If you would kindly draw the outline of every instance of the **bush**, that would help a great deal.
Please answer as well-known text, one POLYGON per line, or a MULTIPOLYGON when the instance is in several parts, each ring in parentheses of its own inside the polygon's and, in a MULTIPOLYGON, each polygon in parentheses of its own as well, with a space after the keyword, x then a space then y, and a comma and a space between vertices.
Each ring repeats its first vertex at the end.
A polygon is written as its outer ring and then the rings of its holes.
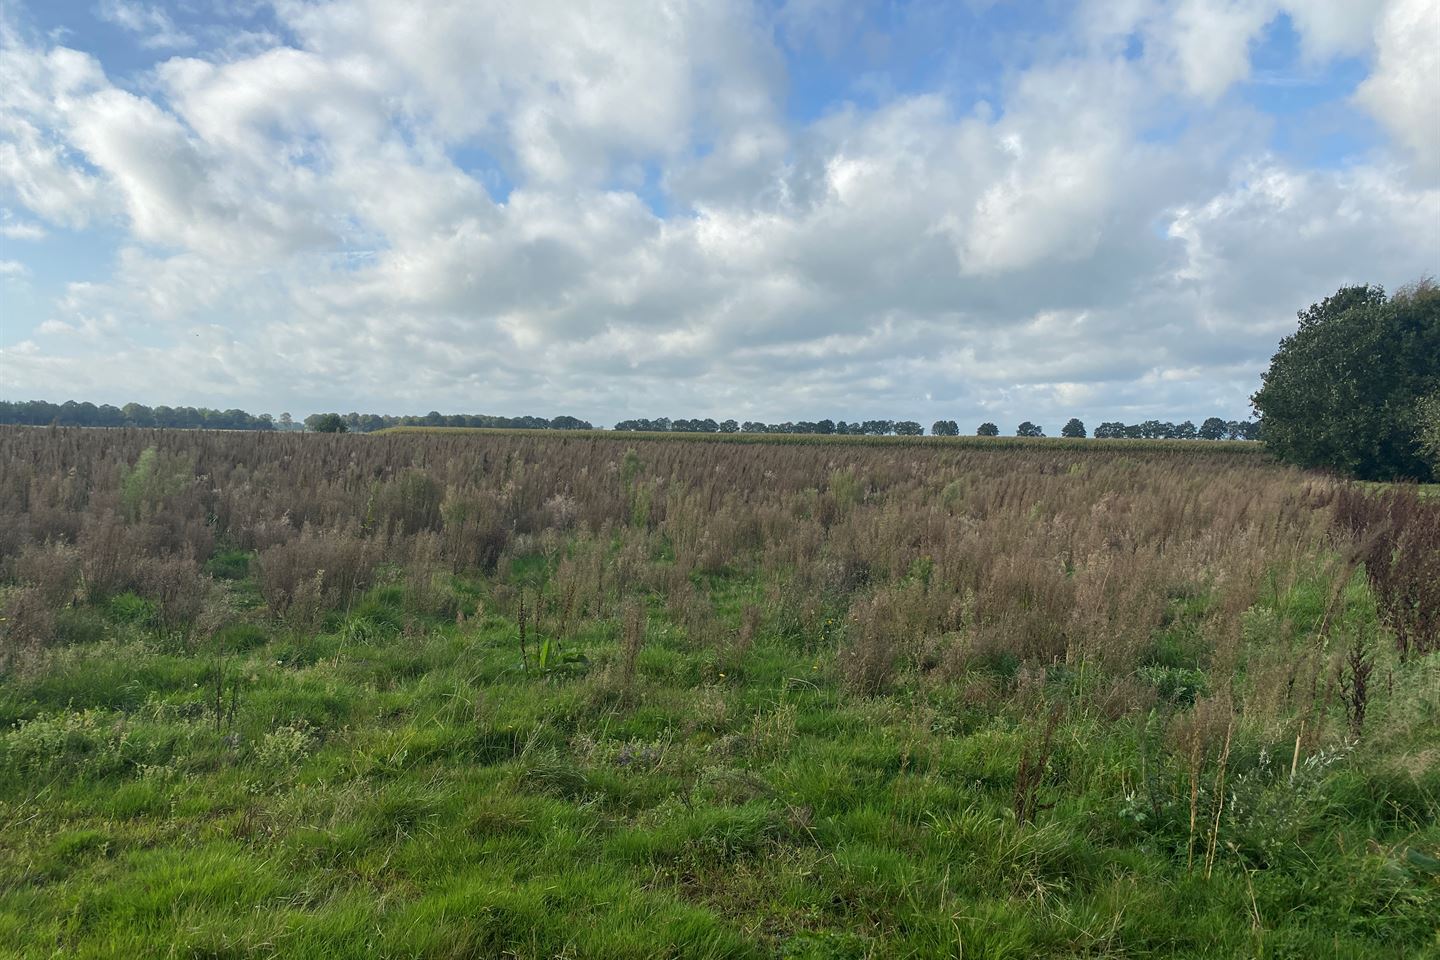
POLYGON ((1381 287, 1349 286, 1299 314, 1299 330, 1283 340, 1252 402, 1262 416, 1262 436, 1267 448, 1283 459, 1304 467, 1326 468, 1369 480, 1429 480, 1439 476, 1422 451, 1424 398, 1440 391, 1440 288, 1426 280, 1387 298, 1381 287))
POLYGON ((257 557, 261 593, 274 614, 305 624, 315 623, 325 611, 344 606, 369 585, 376 560, 375 543, 340 530, 318 532, 307 528, 300 536, 286 543, 270 547, 257 557))
POLYGON ((132 592, 125 592, 109 598, 105 606, 107 614, 112 622, 146 627, 153 626, 158 620, 156 604, 132 592))
POLYGON ((245 579, 249 574, 251 555, 245 551, 232 549, 216 553, 205 565, 205 572, 215 579, 232 581, 245 579))

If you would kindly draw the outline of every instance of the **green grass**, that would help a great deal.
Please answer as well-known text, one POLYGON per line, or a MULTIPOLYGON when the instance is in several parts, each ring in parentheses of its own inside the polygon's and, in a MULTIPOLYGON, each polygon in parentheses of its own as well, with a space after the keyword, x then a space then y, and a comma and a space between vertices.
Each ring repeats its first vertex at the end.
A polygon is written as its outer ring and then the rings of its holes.
MULTIPOLYGON (((1230 768, 1234 797, 1212 876, 1186 866, 1184 780, 1162 762, 1154 733, 1170 701, 1186 703, 1217 678, 1196 638, 1206 599, 1181 597, 1141 671, 1164 695, 1149 719, 1116 721, 1076 708, 1059 729, 1035 824, 1018 823, 1012 810, 1017 766, 1035 722, 1019 704, 967 705, 954 689, 912 677, 887 696, 861 700, 843 692, 830 648, 778 633, 762 634, 739 662, 723 664, 656 611, 631 690, 616 684, 617 632, 596 624, 567 644, 586 661, 574 672, 521 670, 515 623, 494 615, 459 624, 425 619, 390 587, 368 596, 331 632, 295 635, 276 625, 233 625, 204 646, 175 645, 128 601, 111 604, 101 624, 40 671, 0 683, 0 955, 22 957, 945 957, 1417 957, 1440 950, 1439 777, 1414 757, 1434 747, 1435 714, 1386 715, 1416 701, 1400 691, 1376 702, 1373 726, 1389 732, 1368 750, 1325 755, 1292 778, 1285 745, 1254 731, 1236 741, 1230 768)), ((1314 618, 1319 581, 1276 592, 1252 612, 1257 648, 1277 641, 1265 625, 1314 618)), ((1373 628, 1374 607, 1359 580, 1338 615, 1373 628)), ((1084 675, 1056 672, 1045 697, 1074 703, 1084 675)), ((719 609, 737 619, 747 583, 718 583, 719 609)), ((248 564, 227 552, 222 568, 242 578, 248 564)), ((1435 684, 1435 664, 1404 682, 1435 684)))
POLYGON ((1389 482, 1369 481, 1356 481, 1357 485, 1371 491, 1382 492, 1404 486, 1412 487, 1421 498, 1440 498, 1440 483, 1401 484, 1389 482))

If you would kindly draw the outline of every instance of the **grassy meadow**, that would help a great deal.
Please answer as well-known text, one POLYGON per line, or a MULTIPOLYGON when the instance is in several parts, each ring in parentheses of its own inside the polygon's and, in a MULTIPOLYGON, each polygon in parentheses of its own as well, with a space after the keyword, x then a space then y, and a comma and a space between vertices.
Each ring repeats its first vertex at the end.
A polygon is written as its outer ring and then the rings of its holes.
POLYGON ((1374 958, 1440 955, 1440 498, 1349 484, 1274 464, 1255 443, 713 437, 408 430, 369 436, 0 427, 0 957, 770 958, 1374 958))

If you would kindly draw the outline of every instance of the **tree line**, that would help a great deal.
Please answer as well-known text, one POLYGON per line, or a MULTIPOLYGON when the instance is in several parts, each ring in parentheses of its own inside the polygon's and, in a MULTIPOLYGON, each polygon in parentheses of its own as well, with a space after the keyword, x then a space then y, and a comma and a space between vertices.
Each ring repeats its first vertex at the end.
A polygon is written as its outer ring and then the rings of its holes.
POLYGON ((239 409, 218 409, 128 403, 122 406, 72 401, 57 404, 40 400, 25 401, 0 401, 0 424, 41 426, 126 427, 158 427, 184 429, 241 430, 308 430, 316 432, 370 432, 397 426, 482 427, 504 429, 592 429, 590 422, 567 416, 549 418, 529 416, 507 417, 484 415, 443 415, 435 410, 423 416, 398 416, 350 413, 312 414, 299 423, 287 412, 275 417, 267 413, 254 415, 239 409))
MULTIPOLYGON (((806 434, 872 436, 921 436, 926 432, 920 423, 912 420, 816 421, 785 422, 773 424, 755 421, 660 418, 623 420, 614 425, 615 431, 698 433, 806 434)), ((1209 417, 1198 428, 1189 420, 1176 424, 1167 421, 1149 420, 1131 426, 1121 422, 1106 422, 1095 428, 1094 437, 1098 439, 1128 438, 1141 439, 1259 439, 1259 428, 1257 423, 1209 417)), ((928 431, 934 436, 960 436, 960 429, 957 420, 936 420, 928 431)), ((1072 417, 1062 428, 1060 435, 1069 438, 1083 438, 1090 435, 1083 422, 1072 417)), ((1015 435, 1021 437, 1045 437, 1044 428, 1028 420, 1017 426, 1015 435)), ((978 436, 1000 436, 1000 428, 994 422, 985 422, 975 430, 978 436)))
POLYGON ((253 415, 238 409, 220 410, 202 407, 172 406, 161 405, 152 407, 137 403, 128 403, 120 408, 110 404, 70 401, 58 404, 40 400, 25 401, 0 401, 0 424, 43 426, 51 425, 97 427, 160 427, 185 429, 262 430, 276 429, 278 423, 268 414, 253 415))
POLYGON ((442 414, 436 410, 421 416, 400 416, 351 413, 312 414, 303 421, 305 429, 317 432, 349 432, 368 433, 399 426, 450 427, 500 429, 533 429, 588 430, 594 428, 590 422, 566 415, 550 418, 531 416, 510 417, 474 414, 442 414))
MULTIPOLYGON (((37 401, 0 401, 0 424, 106 427, 159 427, 185 429, 292 430, 369 433, 398 426, 581 430, 593 429, 591 422, 568 416, 553 417, 428 413, 420 417, 356 413, 314 413, 296 422, 289 413, 253 415, 243 410, 160 406, 127 403, 123 407, 72 401, 59 404, 37 401)), ((699 433, 806 434, 850 436, 922 436, 927 431, 915 420, 835 420, 769 422, 659 417, 624 420, 614 424, 615 431, 699 433)), ((1193 439, 1258 439, 1258 424, 1210 417, 1198 427, 1188 420, 1178 424, 1155 420, 1129 425, 1119 422, 1104 422, 1094 429, 1094 438, 1193 439)), ((961 430, 955 420, 937 420, 928 431, 933 436, 959 436, 961 430)), ((1073 417, 1061 428, 1061 437, 1088 437, 1085 423, 1073 417)), ((1016 437, 1045 437, 1043 428, 1028 420, 1016 427, 1016 437)), ((999 436, 1000 428, 989 421, 976 428, 977 436, 999 436)))
POLYGON ((718 422, 713 419, 673 419, 662 417, 653 419, 631 419, 615 423, 614 431, 701 433, 807 434, 868 436, 901 435, 919 436, 923 434, 923 426, 915 421, 874 420, 850 422, 826 419, 818 421, 783 422, 772 424, 756 421, 737 422, 734 418, 718 422))

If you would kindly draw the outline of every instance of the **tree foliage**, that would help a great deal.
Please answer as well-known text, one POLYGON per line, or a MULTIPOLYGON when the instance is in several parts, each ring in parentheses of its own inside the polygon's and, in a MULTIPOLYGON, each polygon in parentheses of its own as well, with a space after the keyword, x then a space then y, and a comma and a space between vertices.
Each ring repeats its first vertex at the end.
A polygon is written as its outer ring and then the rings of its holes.
POLYGON ((1304 467, 1330 469, 1368 480, 1431 480, 1437 476, 1433 462, 1426 460, 1421 447, 1423 398, 1440 389, 1440 288, 1424 280, 1388 297, 1379 286, 1349 286, 1298 314, 1298 331, 1282 340, 1252 404, 1263 418, 1263 435, 1268 448, 1282 459, 1304 467))
POLYGON ((305 419, 305 426, 307 430, 319 433, 344 433, 349 432, 349 427, 344 418, 340 414, 334 413, 313 414, 305 419))
POLYGON ((238 409, 221 410, 206 408, 157 406, 153 408, 139 403, 127 403, 123 407, 85 402, 68 401, 58 404, 40 400, 25 401, 0 401, 0 423, 39 426, 126 427, 162 427, 166 428, 268 430, 275 428, 273 420, 266 415, 255 416, 238 409))
POLYGON ((1423 457, 1429 462, 1433 475, 1440 475, 1440 391, 1436 391, 1421 400, 1419 406, 1418 446, 1423 457))
MULTIPOLYGON (((288 430, 301 428, 287 411, 277 419, 268 414, 253 415, 238 409, 215 410, 207 408, 156 406, 152 408, 138 403, 128 403, 119 408, 106 404, 70 401, 60 404, 36 400, 32 401, 0 401, 0 423, 37 426, 146 427, 235 430, 288 430)), ((549 418, 531 416, 509 417, 473 414, 444 414, 432 411, 425 416, 402 416, 350 413, 336 415, 345 423, 348 432, 371 432, 395 426, 431 426, 533 429, 592 429, 590 422, 569 416, 549 418)))
POLYGON ((1087 430, 1083 422, 1077 418, 1072 417, 1062 428, 1061 435, 1068 438, 1083 438, 1087 436, 1087 430))

